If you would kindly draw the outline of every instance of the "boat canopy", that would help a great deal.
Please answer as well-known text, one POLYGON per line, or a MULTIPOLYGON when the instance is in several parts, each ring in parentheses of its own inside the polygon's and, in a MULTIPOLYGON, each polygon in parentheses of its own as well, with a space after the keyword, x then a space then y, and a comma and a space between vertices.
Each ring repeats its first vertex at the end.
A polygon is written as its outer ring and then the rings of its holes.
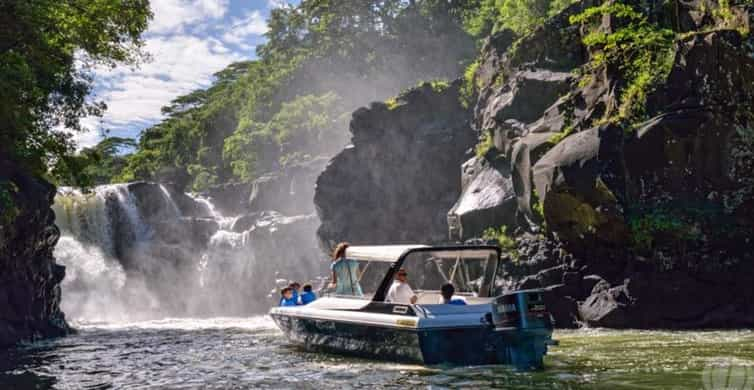
POLYGON ((425 245, 384 245, 382 246, 349 246, 346 250, 346 258, 361 261, 388 262, 395 262, 405 253, 410 250, 428 247, 425 245))
POLYGON ((387 262, 394 262, 400 259, 402 255, 410 251, 417 250, 428 251, 435 258, 446 259, 469 258, 485 258, 493 252, 490 248, 476 248, 472 247, 460 249, 456 248, 431 247, 426 245, 385 245, 383 246, 349 246, 346 250, 346 258, 362 261, 387 262))

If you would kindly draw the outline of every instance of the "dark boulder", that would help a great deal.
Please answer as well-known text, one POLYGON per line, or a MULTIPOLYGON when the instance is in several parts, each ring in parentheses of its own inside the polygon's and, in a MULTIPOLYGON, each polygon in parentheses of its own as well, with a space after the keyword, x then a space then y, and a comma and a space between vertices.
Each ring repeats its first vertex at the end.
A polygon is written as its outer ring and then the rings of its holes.
POLYGON ((56 264, 52 252, 60 236, 58 228, 54 225, 55 215, 51 208, 56 191, 55 187, 41 178, 35 177, 12 162, 0 159, 0 347, 7 347, 21 341, 33 341, 41 338, 63 336, 71 331, 60 308, 61 291, 60 284, 65 275, 65 267, 56 264))
POLYGON ((211 186, 207 192, 208 197, 209 197, 219 213, 223 215, 237 215, 242 214, 248 211, 250 197, 253 185, 252 183, 225 183, 220 185, 211 186))
POLYGON ((591 274, 593 275, 587 275, 583 277, 580 284, 582 288, 581 293, 581 297, 587 297, 593 294, 595 294, 603 290, 609 289, 610 286, 608 282, 598 275, 591 274))
POLYGON ((280 171, 262 176, 253 182, 249 200, 248 211, 257 212, 268 210, 274 210, 286 215, 295 215, 310 214, 315 212, 313 201, 316 182, 319 175, 324 169, 328 161, 327 158, 322 157, 303 163, 299 163, 286 167, 280 171))
POLYGON ((592 295, 578 305, 579 316, 584 323, 589 326, 596 327, 626 328, 630 320, 628 306, 632 304, 630 295, 625 286, 618 286, 592 295))
POLYGON ((345 240, 355 243, 387 244, 391 243, 439 242, 447 240, 447 213, 461 192, 460 180, 446 173, 457 171, 475 141, 475 136, 469 125, 470 113, 459 104, 458 85, 458 81, 439 92, 427 83, 400 96, 396 107, 377 102, 354 112, 350 127, 353 145, 348 147, 332 159, 317 181, 315 204, 322 223, 318 233, 323 248, 330 249, 335 242, 345 240))
POLYGON ((628 230, 623 217, 618 199, 607 183, 618 183, 623 175, 621 171, 614 171, 620 165, 623 131, 616 127, 607 126, 584 131, 565 139, 545 154, 533 167, 533 180, 537 191, 544 206, 544 217, 549 229, 570 245, 569 250, 581 254, 596 246, 624 246, 628 240, 628 230))
POLYGON ((492 226, 504 224, 512 229, 515 225, 517 205, 509 170, 509 164, 490 162, 482 157, 475 157, 462 165, 462 192, 460 197, 448 214, 448 222, 451 239, 462 241, 469 238, 481 236, 485 229, 492 226))
POLYGON ((560 284, 545 287, 543 294, 545 305, 554 320, 554 326, 560 328, 576 328, 578 325, 577 308, 577 304, 575 300, 562 291, 568 288, 564 285, 560 284))
POLYGON ((188 247, 196 249, 204 248, 209 241, 210 237, 219 229, 219 225, 214 219, 208 218, 183 217, 159 222, 153 225, 155 237, 164 242, 174 244, 183 244, 188 247))
POLYGON ((545 69, 536 70, 522 70, 515 73, 493 93, 484 97, 488 100, 477 113, 480 123, 481 129, 487 129, 492 132, 507 131, 508 126, 504 126, 505 120, 514 119, 521 123, 528 123, 536 121, 541 115, 543 111, 549 107, 565 93, 572 82, 572 74, 565 72, 555 72, 545 69))
POLYGON ((149 182, 133 182, 125 185, 124 192, 118 196, 134 196, 140 216, 148 222, 164 220, 165 218, 188 217, 198 217, 207 218, 212 217, 212 213, 207 204, 196 200, 170 186, 149 182))

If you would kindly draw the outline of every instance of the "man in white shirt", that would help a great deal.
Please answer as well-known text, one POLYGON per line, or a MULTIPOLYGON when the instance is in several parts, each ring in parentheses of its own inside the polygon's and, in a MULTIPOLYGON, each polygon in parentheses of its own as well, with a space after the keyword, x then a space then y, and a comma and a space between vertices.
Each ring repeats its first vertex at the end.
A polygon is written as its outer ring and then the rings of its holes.
POLYGON ((416 304, 417 298, 407 281, 407 273, 405 269, 401 268, 396 275, 396 279, 389 289, 386 298, 387 302, 395 303, 410 304, 416 304))

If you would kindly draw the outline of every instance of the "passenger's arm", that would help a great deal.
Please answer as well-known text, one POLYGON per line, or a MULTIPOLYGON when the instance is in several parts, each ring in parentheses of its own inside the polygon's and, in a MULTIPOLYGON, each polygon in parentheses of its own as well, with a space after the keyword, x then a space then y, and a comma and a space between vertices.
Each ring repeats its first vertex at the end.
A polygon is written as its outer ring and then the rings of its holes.
POLYGON ((331 281, 329 285, 328 284, 328 288, 336 288, 337 282, 337 276, 333 268, 331 271, 331 281))
POLYGON ((406 286, 408 288, 408 292, 409 290, 411 296, 410 301, 411 304, 415 304, 418 300, 418 297, 407 283, 406 286))

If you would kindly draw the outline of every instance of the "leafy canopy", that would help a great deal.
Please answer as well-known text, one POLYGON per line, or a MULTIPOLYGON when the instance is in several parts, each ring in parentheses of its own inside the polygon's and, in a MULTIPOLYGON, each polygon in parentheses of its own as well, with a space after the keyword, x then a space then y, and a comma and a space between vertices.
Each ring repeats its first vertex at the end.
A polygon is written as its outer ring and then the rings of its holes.
POLYGON ((136 151, 114 180, 133 180, 140 179, 166 181, 200 191, 215 183, 252 180, 264 173, 295 162, 302 162, 318 156, 334 154, 348 142, 347 120, 353 110, 372 101, 383 100, 419 80, 456 78, 477 50, 473 38, 464 28, 464 20, 474 12, 475 1, 419 0, 407 2, 403 0, 304 0, 297 7, 288 6, 273 10, 268 21, 267 42, 257 48, 258 60, 235 64, 216 75, 214 86, 178 98, 162 110, 168 119, 142 132, 136 151))
POLYGON ((81 173, 81 160, 73 157, 74 146, 69 133, 62 130, 81 131, 80 118, 87 115, 100 115, 105 108, 104 104, 86 99, 92 88, 92 70, 94 66, 115 66, 119 64, 135 64, 144 59, 142 33, 151 17, 148 0, 36 0, 32 1, 0 0, 0 153, 21 163, 35 173, 80 182, 86 179, 81 173))

